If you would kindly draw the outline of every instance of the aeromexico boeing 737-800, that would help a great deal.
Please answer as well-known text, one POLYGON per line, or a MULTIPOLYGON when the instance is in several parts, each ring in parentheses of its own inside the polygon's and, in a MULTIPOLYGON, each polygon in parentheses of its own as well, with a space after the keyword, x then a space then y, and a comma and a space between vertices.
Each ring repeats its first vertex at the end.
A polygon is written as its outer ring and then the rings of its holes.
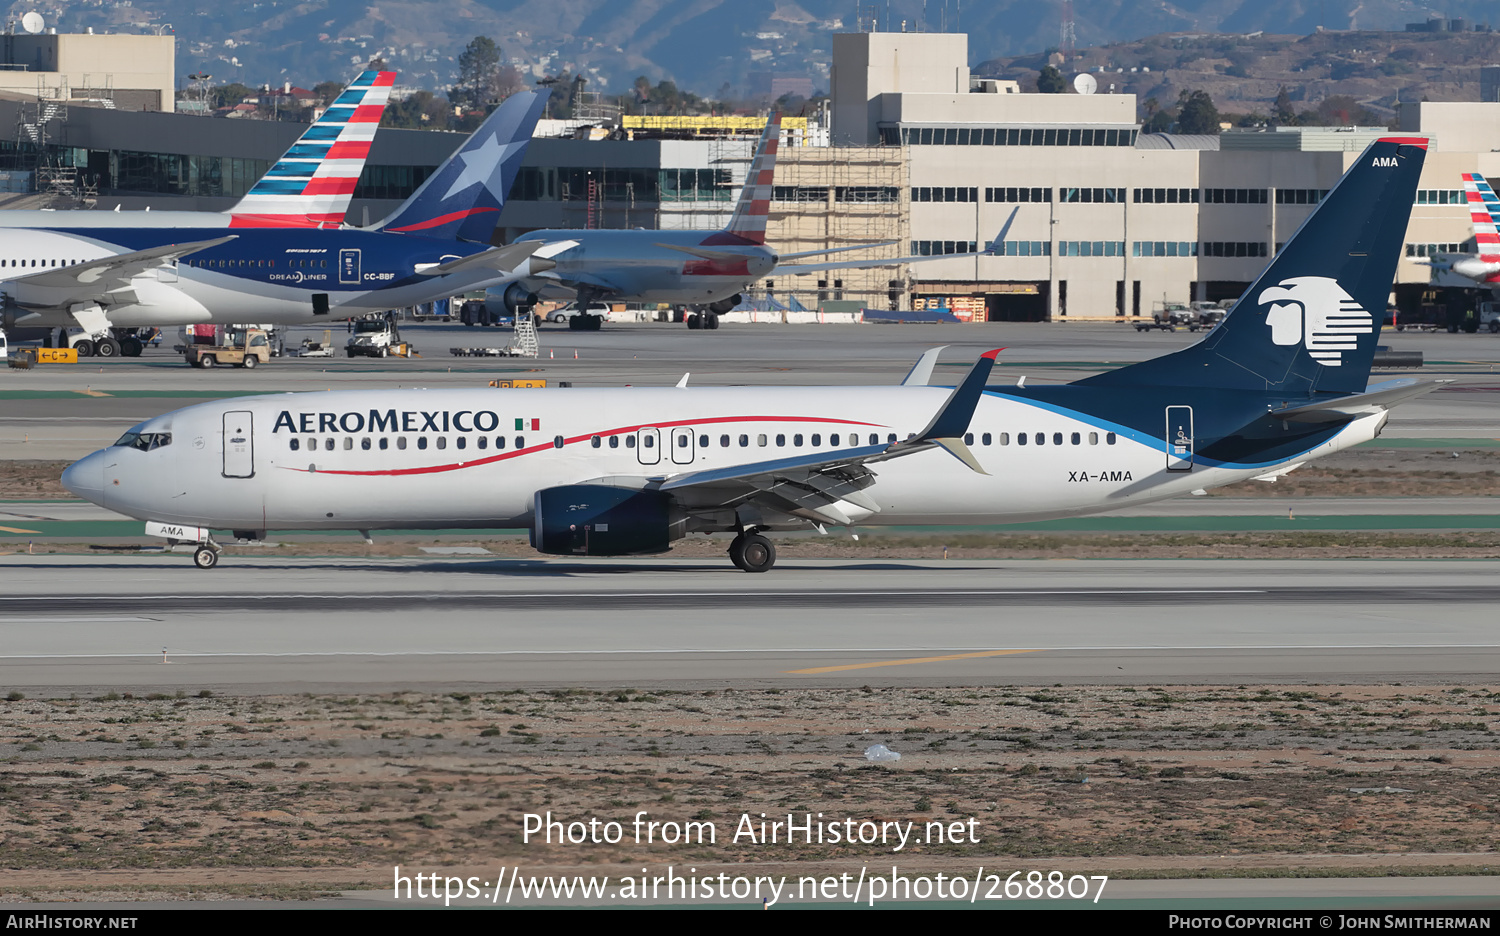
POLYGON ((1389 294, 1427 144, 1423 137, 1391 137, 1371 144, 1216 329, 1192 347, 1061 386, 990 385, 996 352, 985 353, 954 390, 927 386, 935 353, 929 352, 902 385, 889 387, 539 389, 509 392, 396 390, 262 396, 201 404, 145 421, 63 473, 67 489, 106 508, 146 521, 149 534, 198 542, 197 565, 216 565, 215 529, 253 538, 272 530, 530 527, 535 548, 551 554, 601 556, 656 553, 690 532, 734 532, 729 557, 742 569, 761 572, 774 564, 775 550, 765 532, 817 526, 1006 523, 1098 513, 1249 479, 1278 477, 1309 460, 1376 438, 1388 419, 1388 407, 1435 387, 1412 379, 1367 386, 1382 310, 1389 294))
POLYGON ((408 306, 505 282, 546 269, 548 253, 567 249, 567 242, 490 247, 489 241, 545 100, 543 95, 525 92, 511 96, 393 215, 368 230, 261 226, 198 228, 0 228, 0 278, 4 327, 81 327, 91 333, 121 328, 209 323, 301 323, 408 306))

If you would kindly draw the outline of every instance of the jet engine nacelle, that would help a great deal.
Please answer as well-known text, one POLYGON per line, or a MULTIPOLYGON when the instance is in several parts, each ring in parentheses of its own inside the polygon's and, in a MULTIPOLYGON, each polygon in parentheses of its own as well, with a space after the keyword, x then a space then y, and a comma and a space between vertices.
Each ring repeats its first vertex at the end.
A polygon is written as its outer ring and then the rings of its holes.
POLYGON ((741 294, 737 294, 710 304, 708 308, 712 313, 719 314, 726 313, 730 311, 741 302, 743 298, 741 294))
POLYGON ((515 282, 506 287, 503 293, 503 301, 508 313, 515 314, 518 309, 533 307, 537 302, 539 296, 527 289, 519 282, 515 282))
POLYGON ((559 555, 610 556, 667 552, 671 542, 685 535, 685 518, 675 515, 673 498, 667 494, 597 485, 583 484, 544 489, 534 494, 534 517, 531 532, 531 546, 541 552, 559 555))

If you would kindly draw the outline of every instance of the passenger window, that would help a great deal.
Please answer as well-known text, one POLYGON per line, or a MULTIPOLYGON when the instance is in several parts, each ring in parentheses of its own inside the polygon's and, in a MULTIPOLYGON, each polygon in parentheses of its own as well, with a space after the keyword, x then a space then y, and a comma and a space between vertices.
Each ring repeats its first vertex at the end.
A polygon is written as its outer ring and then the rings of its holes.
POLYGON ((699 448, 708 448, 710 445, 710 437, 705 434, 699 436, 698 442, 699 448))
POLYGON ((389 441, 387 437, 381 437, 379 441, 379 449, 383 451, 387 450, 389 441))
POLYGON ((610 436, 609 439, 609 447, 613 449, 619 447, 619 436, 610 436))
MULTIPOLYGON (((477 438, 477 447, 481 450, 487 449, 488 445, 488 437, 481 436, 477 438)), ((597 436, 596 441, 595 447, 597 447, 597 436)))
POLYGON ((872 433, 869 436, 869 440, 868 444, 873 446, 879 444, 878 434, 872 433))
POLYGON ((739 437, 739 446, 743 448, 749 446, 749 436, 746 434, 741 434, 739 437))
POLYGON ((1008 446, 1010 442, 1010 438, 1009 433, 1005 432, 999 433, 999 444, 1003 446, 1008 446))
POLYGON ((367 451, 372 448, 372 441, 368 436, 361 439, 361 449, 367 451))
POLYGON ((1034 441, 1036 445, 1044 445, 1046 440, 1046 434, 1038 431, 1035 435, 1034 441))
POLYGON ((892 444, 896 443, 897 439, 896 434, 892 433, 888 434, 887 441, 888 444, 892 444))
POLYGON ((984 433, 981 437, 982 446, 990 446, 992 443, 992 433, 984 433))
POLYGON ((565 444, 565 440, 563 436, 559 435, 554 437, 553 443, 554 449, 562 449, 565 444))
POLYGON ((625 444, 626 448, 634 448, 636 443, 636 438, 633 436, 625 436, 625 444))
POLYGON ((407 447, 407 441, 405 437, 397 437, 396 442, 396 446, 398 450, 405 450, 407 447))
POLYGON ((330 451, 334 450, 335 446, 335 438, 330 437, 325 440, 324 447, 326 451, 330 451))
POLYGON ((417 438, 417 448, 424 451, 427 447, 427 439, 424 435, 417 438))
POLYGON ((793 445, 796 447, 802 447, 804 443, 804 439, 803 435, 799 433, 800 434, 794 434, 793 439, 793 445))
POLYGON ((1071 436, 1071 444, 1076 446, 1081 444, 1081 437, 1080 433, 1074 432, 1071 436))
POLYGON ((776 437, 776 445, 779 447, 784 447, 786 444, 786 436, 783 434, 778 434, 776 437))
POLYGON ((1088 438, 1090 445, 1097 445, 1099 440, 1098 432, 1090 432, 1088 438))
POLYGON ((730 435, 724 434, 720 436, 720 443, 719 443, 721 447, 729 447, 731 443, 730 435))
POLYGON ((436 449, 443 450, 447 448, 446 437, 440 436, 436 438, 436 449))
POLYGON ((299 440, 294 437, 289 439, 289 447, 291 451, 298 451, 300 446, 299 440))
POLYGON ((506 439, 502 436, 500 437, 496 437, 494 443, 496 450, 503 450, 506 446, 506 439))
POLYGON ((1053 434, 1053 445, 1063 445, 1063 434, 1059 432, 1053 434))
POLYGON ((642 437, 642 443, 645 448, 654 448, 655 437, 649 434, 642 437))
POLYGON ((461 450, 466 448, 466 437, 462 436, 456 437, 456 448, 461 450))
POLYGON ((1106 444, 1111 445, 1116 444, 1116 433, 1111 432, 1106 434, 1106 444))
POLYGON ((516 436, 514 439, 514 449, 521 449, 525 447, 524 436, 516 436))
POLYGON ((811 445, 814 447, 819 447, 821 444, 821 434, 815 433, 811 435, 811 445))
POLYGON ((591 447, 596 449, 601 447, 601 437, 596 435, 591 437, 590 441, 591 447))
POLYGON ((840 443, 840 438, 839 434, 835 433, 830 435, 830 446, 838 446, 840 443))
POLYGON ((1029 437, 1027 433, 1017 433, 1017 444, 1023 446, 1027 445, 1029 437))
POLYGON ((973 433, 965 433, 964 437, 964 443, 967 445, 974 445, 974 437, 973 433))
POLYGON ((766 434, 758 434, 757 439, 757 445, 760 447, 765 447, 768 443, 768 438, 766 434))

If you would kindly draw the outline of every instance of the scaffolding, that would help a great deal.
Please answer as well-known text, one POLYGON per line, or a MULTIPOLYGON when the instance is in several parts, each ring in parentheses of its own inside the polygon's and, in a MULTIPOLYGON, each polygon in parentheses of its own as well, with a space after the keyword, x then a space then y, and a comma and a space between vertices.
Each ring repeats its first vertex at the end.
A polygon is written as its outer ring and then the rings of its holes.
MULTIPOLYGON (((905 147, 890 146, 801 147, 784 148, 778 156, 775 185, 767 226, 767 241, 781 254, 852 247, 863 244, 884 244, 864 251, 850 251, 826 255, 829 262, 889 258, 906 255, 910 239, 910 194, 905 147)), ((794 276, 772 276, 755 284, 750 293, 754 298, 784 301, 793 297, 808 308, 818 308, 830 301, 853 302, 864 308, 905 309, 911 287, 908 265, 822 271, 794 276)), ((793 263, 814 264, 818 258, 810 257, 793 263)))

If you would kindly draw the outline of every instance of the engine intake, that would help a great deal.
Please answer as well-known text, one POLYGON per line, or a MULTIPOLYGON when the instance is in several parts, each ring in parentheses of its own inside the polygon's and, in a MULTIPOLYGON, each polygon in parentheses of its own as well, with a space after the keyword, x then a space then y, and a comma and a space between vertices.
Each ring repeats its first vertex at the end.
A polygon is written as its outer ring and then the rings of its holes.
POLYGON ((534 495, 534 515, 531 537, 531 546, 543 553, 558 555, 609 556, 660 553, 669 550, 671 542, 686 534, 686 520, 675 511, 672 496, 658 492, 633 490, 602 485, 582 484, 543 489, 534 495))

